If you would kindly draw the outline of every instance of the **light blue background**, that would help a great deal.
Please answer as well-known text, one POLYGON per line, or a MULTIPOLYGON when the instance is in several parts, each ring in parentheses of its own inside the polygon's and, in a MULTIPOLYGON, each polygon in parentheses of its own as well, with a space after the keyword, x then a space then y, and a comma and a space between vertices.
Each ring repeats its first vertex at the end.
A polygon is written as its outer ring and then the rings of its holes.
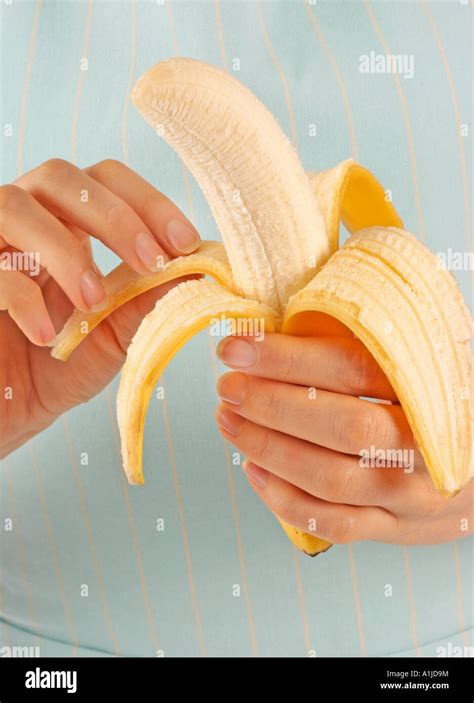
MULTIPOLYGON (((295 553, 273 517, 257 500, 214 426, 215 376, 208 336, 202 333, 172 362, 164 380, 166 402, 153 400, 148 415, 144 447, 145 489, 129 488, 121 473, 114 406, 117 381, 95 399, 72 412, 1 463, 2 643, 11 646, 40 646, 41 655, 114 654, 153 656, 160 649, 167 655, 255 655, 304 656, 313 650, 319 655, 435 654, 438 645, 471 645, 472 609, 472 542, 406 549, 373 543, 337 547, 314 560, 295 553), (7 517, 13 517, 14 531, 2 529, 7 517), (80 453, 88 452, 89 466, 80 466, 80 453), (159 518, 165 520, 165 532, 155 530, 159 518), (81 597, 81 584, 88 584, 89 597, 81 597), (390 583, 394 595, 384 595, 390 583)), ((391 52, 415 55, 415 78, 400 78, 400 94, 393 76, 359 74, 359 55, 385 51, 362 2, 262 2, 212 2, 98 1, 92 2, 15 1, 2 5, 1 124, 13 125, 13 137, 2 137, 2 183, 53 156, 75 159, 81 167, 110 156, 125 161, 174 200, 190 216, 205 239, 219 237, 199 189, 190 178, 191 198, 187 197, 180 161, 126 102, 131 85, 150 65, 173 55, 187 55, 231 68, 233 59, 240 59, 239 77, 267 104, 291 137, 291 112, 295 117, 299 152, 306 169, 321 170, 345 159, 356 147, 358 159, 382 179, 410 230, 422 234, 433 251, 468 248, 468 237, 457 124, 445 68, 426 13, 419 2, 373 2, 370 7, 391 52), (340 83, 344 84, 352 117, 345 112, 340 83), (88 71, 80 72, 80 60, 87 55, 88 71), (308 125, 317 124, 317 137, 309 137, 308 125), (351 142, 349 124, 352 118, 355 138, 351 142)), ((462 122, 471 127, 472 7, 456 1, 428 3, 445 51, 462 122)), ((115 263, 112 253, 96 248, 99 265, 107 270, 115 263)), ((456 274, 466 296, 470 293, 468 272, 456 274)), ((470 162, 471 136, 460 140, 465 159, 470 162)))

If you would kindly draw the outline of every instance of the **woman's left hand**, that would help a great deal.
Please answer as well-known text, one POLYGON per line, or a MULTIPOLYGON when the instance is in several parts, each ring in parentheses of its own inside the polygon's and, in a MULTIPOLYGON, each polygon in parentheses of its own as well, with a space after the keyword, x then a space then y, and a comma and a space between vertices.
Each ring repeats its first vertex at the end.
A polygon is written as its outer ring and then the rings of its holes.
POLYGON ((333 543, 369 540, 400 544, 425 544, 445 542, 469 535, 473 521, 473 482, 453 499, 445 499, 435 489, 401 406, 382 371, 360 341, 352 337, 294 337, 268 333, 262 341, 249 337, 230 337, 219 343, 218 356, 227 365, 237 370, 220 377, 217 390, 222 400, 216 414, 221 434, 248 457, 244 469, 251 486, 266 505, 276 516, 304 531, 333 543), (359 396, 382 399, 385 403, 363 400, 359 396), (395 460, 402 460, 403 466, 389 465, 395 460))

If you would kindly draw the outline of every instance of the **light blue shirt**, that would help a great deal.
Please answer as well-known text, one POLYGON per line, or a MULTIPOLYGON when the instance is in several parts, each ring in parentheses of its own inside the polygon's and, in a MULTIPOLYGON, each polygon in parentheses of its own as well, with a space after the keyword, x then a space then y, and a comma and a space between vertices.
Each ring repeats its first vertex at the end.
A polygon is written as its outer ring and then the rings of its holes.
MULTIPOLYGON (((173 360, 162 381, 166 397, 152 399, 147 419, 144 450, 145 488, 128 487, 122 472, 114 405, 117 382, 84 406, 76 408, 1 463, 1 647, 39 647, 41 655, 227 656, 266 655, 288 656, 435 655, 472 644, 472 543, 469 539, 437 546, 405 548, 369 542, 336 547, 314 560, 295 552, 274 518, 247 485, 235 449, 223 442, 214 424, 215 380, 222 367, 215 364, 208 334, 202 333, 173 360)), ((366 9, 361 2, 257 2, 56 1, 2 0, 2 183, 56 155, 85 166, 108 157, 125 161, 184 209, 206 240, 220 237, 203 197, 190 176, 186 185, 179 159, 149 128, 127 100, 134 81, 154 63, 174 55, 187 55, 228 68, 263 100, 297 146, 305 168, 320 171, 352 155, 372 170, 391 193, 408 229, 423 237, 433 251, 468 249, 471 132, 471 7, 460 2, 374 2, 366 9), (371 53, 405 55, 406 71, 398 75, 363 73, 363 63, 371 53)), ((107 271, 117 262, 112 253, 94 244, 98 264, 107 271)), ((469 272, 455 273, 467 299, 469 292, 469 272)))

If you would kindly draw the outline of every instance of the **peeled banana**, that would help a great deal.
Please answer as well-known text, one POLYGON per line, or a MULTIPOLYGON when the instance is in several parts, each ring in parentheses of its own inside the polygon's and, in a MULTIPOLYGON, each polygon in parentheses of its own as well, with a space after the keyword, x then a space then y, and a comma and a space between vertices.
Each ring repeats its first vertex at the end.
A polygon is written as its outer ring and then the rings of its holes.
MULTIPOLYGON (((63 361, 95 326, 119 305, 151 287, 191 273, 209 274, 215 281, 195 280, 180 283, 163 297, 142 322, 128 350, 117 398, 117 411, 124 468, 130 483, 143 483, 142 448, 145 417, 151 390, 168 362, 189 339, 218 315, 264 319, 266 329, 296 335, 312 335, 321 313, 335 317, 360 338, 378 362, 398 396, 437 490, 450 497, 463 488, 473 474, 471 317, 452 276, 437 264, 437 258, 402 228, 403 224, 380 184, 371 173, 350 159, 325 172, 306 175, 292 146, 269 111, 235 78, 212 66, 191 59, 175 58, 156 65, 137 82, 131 99, 147 121, 175 149, 200 184, 220 229, 223 243, 203 242, 197 253, 171 261, 158 273, 141 278, 123 263, 105 278, 109 305, 102 312, 86 314, 75 310, 56 340, 51 354, 63 361), (339 249, 339 225, 341 220, 352 235, 339 249)), ((312 556, 329 548, 330 543, 281 522, 286 534, 298 548, 312 556)))

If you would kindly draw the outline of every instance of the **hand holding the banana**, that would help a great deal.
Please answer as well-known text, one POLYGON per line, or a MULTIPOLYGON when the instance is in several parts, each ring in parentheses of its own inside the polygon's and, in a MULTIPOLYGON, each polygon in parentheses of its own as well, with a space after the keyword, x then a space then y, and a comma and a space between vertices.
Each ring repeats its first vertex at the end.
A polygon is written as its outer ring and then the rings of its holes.
POLYGON ((227 337, 218 347, 218 357, 234 370, 219 378, 218 391, 222 401, 217 411, 217 420, 221 433, 247 457, 244 468, 249 483, 268 508, 280 519, 304 532, 334 543, 371 540, 400 544, 430 544, 452 540, 469 534, 473 521, 473 482, 450 501, 435 489, 423 459, 416 447, 410 427, 394 392, 380 368, 361 342, 340 328, 341 336, 297 337, 268 333, 263 340, 250 337, 227 337), (371 402, 360 397, 383 399, 384 403, 371 402))
POLYGON ((4 456, 50 424, 65 410, 90 398, 108 384, 123 363, 128 345, 143 317, 173 285, 168 283, 154 288, 125 304, 89 336, 68 365, 56 363, 46 346, 61 328, 75 306, 82 316, 109 304, 103 279, 93 260, 90 236, 97 238, 118 255, 139 280, 145 282, 171 258, 194 251, 199 246, 199 238, 193 226, 172 202, 136 173, 121 163, 113 160, 106 160, 83 170, 63 160, 51 159, 0 189, 0 368, 0 457, 4 456))

